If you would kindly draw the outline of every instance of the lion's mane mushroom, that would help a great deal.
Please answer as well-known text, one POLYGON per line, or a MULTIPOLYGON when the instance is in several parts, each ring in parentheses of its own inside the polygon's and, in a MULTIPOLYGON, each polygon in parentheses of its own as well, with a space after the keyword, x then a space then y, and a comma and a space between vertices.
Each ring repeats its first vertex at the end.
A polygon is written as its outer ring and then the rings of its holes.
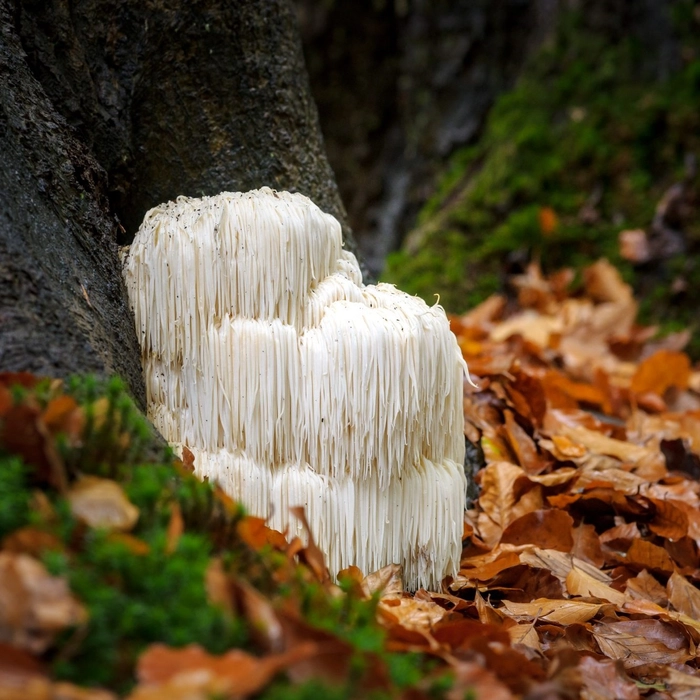
POLYGON ((265 189, 175 201, 149 211, 125 259, 124 272, 142 350, 150 418, 173 445, 187 445, 194 454, 197 473, 215 480, 254 514, 270 518, 270 526, 304 536, 289 509, 300 504, 333 573, 353 563, 367 573, 390 563, 402 563, 408 587, 437 587, 445 574, 455 574, 460 559, 465 493, 462 391, 465 366, 443 310, 385 284, 363 286, 356 258, 342 249, 341 226, 304 196, 265 189))

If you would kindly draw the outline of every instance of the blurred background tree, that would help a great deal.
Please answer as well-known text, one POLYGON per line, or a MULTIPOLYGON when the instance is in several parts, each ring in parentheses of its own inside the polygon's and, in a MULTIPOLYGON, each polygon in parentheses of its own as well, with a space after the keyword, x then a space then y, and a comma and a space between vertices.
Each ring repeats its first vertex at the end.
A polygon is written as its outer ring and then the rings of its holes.
POLYGON ((693 305, 688 293, 700 280, 697 160, 700 150, 700 4, 691 0, 471 0, 426 2, 403 0, 335 0, 325 3, 297 0, 306 58, 328 152, 352 225, 371 271, 431 300, 436 292, 449 310, 460 312, 501 288, 504 275, 538 259, 547 267, 582 264, 604 254, 614 261, 642 295, 644 320, 663 319, 666 331, 692 321, 693 305))

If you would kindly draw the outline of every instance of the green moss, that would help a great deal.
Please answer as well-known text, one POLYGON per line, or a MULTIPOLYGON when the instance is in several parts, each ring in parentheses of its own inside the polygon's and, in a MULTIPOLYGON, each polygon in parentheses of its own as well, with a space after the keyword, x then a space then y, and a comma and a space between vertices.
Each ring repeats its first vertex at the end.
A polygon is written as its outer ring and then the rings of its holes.
POLYGON ((0 456, 0 540, 13 531, 25 525, 29 519, 29 509, 30 495, 26 479, 26 468, 20 459, 16 457, 0 456))
MULTIPOLYGON (((141 651, 156 641, 174 647, 195 643, 216 654, 240 646, 257 651, 246 620, 209 603, 204 576, 216 554, 226 573, 257 588, 272 604, 295 610, 307 624, 349 644, 351 673, 347 682, 336 688, 314 680, 295 688, 282 675, 258 696, 262 698, 395 698, 395 691, 417 684, 428 671, 434 678, 434 697, 445 697, 450 678, 437 673, 423 655, 404 656, 386 652, 386 636, 376 619, 377 599, 364 600, 350 580, 342 583, 346 595, 334 596, 303 566, 292 563, 284 553, 265 546, 258 552, 241 541, 236 527, 244 513, 207 483, 198 480, 173 459, 126 394, 122 383, 115 379, 105 383, 91 377, 71 379, 67 387, 87 420, 80 439, 57 438, 69 482, 83 475, 103 476, 117 481, 139 511, 139 521, 127 536, 91 528, 76 520, 65 497, 46 484, 33 484, 35 466, 0 449, 0 537, 28 525, 53 533, 63 546, 43 552, 43 561, 53 575, 65 577, 72 592, 88 610, 85 626, 65 631, 44 657, 54 677, 86 685, 100 685, 124 693, 134 684, 134 668, 141 651), (377 662, 387 670, 392 682, 391 691, 368 693, 363 685, 366 674, 377 662), (184 529, 174 548, 169 528, 174 509, 183 515, 184 529), (40 510, 32 511, 30 486, 42 486, 47 502, 40 510), (157 456, 150 462, 137 461, 147 455, 157 456)), ((13 390, 14 400, 42 410, 58 395, 55 386, 46 380, 32 390, 13 390)))
MULTIPOLYGON (((664 82, 641 81, 638 68, 643 47, 630 38, 612 44, 582 27, 574 15, 565 19, 555 40, 530 60, 516 87, 495 102, 479 142, 453 155, 402 251, 389 258, 384 278, 431 302, 437 292, 448 310, 459 312, 484 299, 497 285, 505 256, 516 251, 541 260, 546 270, 566 265, 582 266, 604 255, 625 269, 625 275, 637 285, 639 277, 618 255, 618 235, 622 229, 647 227, 653 218, 655 206, 667 188, 684 176, 684 157, 690 152, 700 159, 700 34, 689 32, 685 39, 687 60, 681 71, 664 82), (538 215, 542 207, 553 208, 558 218, 554 230, 543 232, 538 215), (597 220, 585 222, 580 211, 588 201, 594 202, 597 220)), ((649 312, 649 318, 665 318, 678 304, 663 281, 662 290, 649 312)), ((700 244, 700 222, 689 222, 686 232, 693 254, 700 244)), ((672 259, 663 267, 670 270, 680 262, 672 259)), ((687 306, 681 318, 690 319, 690 310, 687 306)), ((679 26, 693 27, 692 18, 679 26)), ((690 185, 700 191, 700 179, 690 185)))

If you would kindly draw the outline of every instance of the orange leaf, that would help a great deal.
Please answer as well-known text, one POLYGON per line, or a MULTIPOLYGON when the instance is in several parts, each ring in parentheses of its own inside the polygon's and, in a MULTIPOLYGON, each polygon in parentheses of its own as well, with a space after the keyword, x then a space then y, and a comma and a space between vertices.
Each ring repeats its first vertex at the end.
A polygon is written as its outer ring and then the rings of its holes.
POLYGON ((308 543, 304 549, 299 552, 300 559, 306 563, 316 576, 320 582, 325 583, 330 582, 330 576, 325 561, 325 555, 315 543, 312 532, 305 514, 304 508, 300 506, 290 507, 290 512, 298 518, 302 522, 303 526, 307 533, 308 543))
POLYGON ((170 517, 167 529, 166 544, 166 553, 171 554, 176 551, 180 538, 184 531, 184 522, 179 502, 171 503, 170 517))
POLYGON ((573 525, 573 520, 569 514, 560 510, 550 509, 548 510, 537 510, 526 514, 509 524, 501 538, 501 543, 514 545, 533 544, 544 549, 552 549, 567 552, 571 551, 573 544, 573 540, 571 532, 573 525))
POLYGON ((542 234, 546 237, 550 236, 554 233, 558 226, 558 218, 556 212, 550 207, 540 207, 538 214, 539 223, 542 234))
POLYGON ((237 525, 237 532, 246 545, 257 551, 269 544, 267 532, 266 519, 252 516, 244 516, 237 525))
POLYGON ((506 433, 510 444, 518 459, 519 464, 526 472, 537 474, 544 470, 546 464, 539 454, 533 440, 514 418, 511 411, 504 411, 506 433))
POLYGON ((653 571, 657 571, 667 573, 673 572, 675 568, 673 563, 666 551, 662 548, 647 541, 642 539, 634 539, 627 553, 625 558, 628 564, 634 564, 653 571))
POLYGON ((149 686, 160 686, 161 697, 176 698, 192 697, 195 689, 213 694, 245 696, 258 692, 267 685, 278 672, 288 666, 312 655, 316 652, 315 644, 301 644, 285 653, 259 658, 237 649, 232 650, 221 656, 213 656, 195 644, 181 649, 172 649, 160 644, 150 646, 141 656, 138 662, 137 675, 144 687, 139 687, 130 695, 131 700, 160 697, 149 692, 149 686), (186 688, 190 693, 183 693, 178 691, 186 688))
POLYGON ((632 379, 630 389, 636 393, 641 394, 652 392, 662 396, 671 386, 683 390, 687 388, 691 372, 690 361, 686 354, 667 350, 660 350, 639 365, 632 379))
POLYGON ((687 515, 680 509, 674 505, 672 501, 651 498, 652 503, 656 506, 656 513, 649 525, 650 530, 656 534, 667 539, 674 540, 679 540, 687 535, 689 523, 687 515))
MULTIPOLYGON (((520 563, 520 558, 518 554, 514 552, 505 552, 496 559, 473 568, 462 568, 459 574, 468 579, 482 581, 490 580, 503 570, 516 566, 520 563)), ((462 567, 469 566, 469 560, 463 560, 462 567)))

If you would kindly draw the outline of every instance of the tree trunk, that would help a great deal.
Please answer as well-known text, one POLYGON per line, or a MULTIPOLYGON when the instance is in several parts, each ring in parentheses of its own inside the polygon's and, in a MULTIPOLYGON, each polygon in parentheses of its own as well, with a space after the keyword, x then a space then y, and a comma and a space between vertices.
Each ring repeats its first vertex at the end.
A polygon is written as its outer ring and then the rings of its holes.
POLYGON ((88 371, 122 374, 138 401, 145 402, 138 347, 120 275, 116 244, 130 242, 147 209, 180 195, 197 196, 269 186, 304 193, 345 225, 345 214, 324 149, 301 52, 293 9, 288 0, 123 0, 0 0, 0 369, 32 371, 53 376, 88 371))

